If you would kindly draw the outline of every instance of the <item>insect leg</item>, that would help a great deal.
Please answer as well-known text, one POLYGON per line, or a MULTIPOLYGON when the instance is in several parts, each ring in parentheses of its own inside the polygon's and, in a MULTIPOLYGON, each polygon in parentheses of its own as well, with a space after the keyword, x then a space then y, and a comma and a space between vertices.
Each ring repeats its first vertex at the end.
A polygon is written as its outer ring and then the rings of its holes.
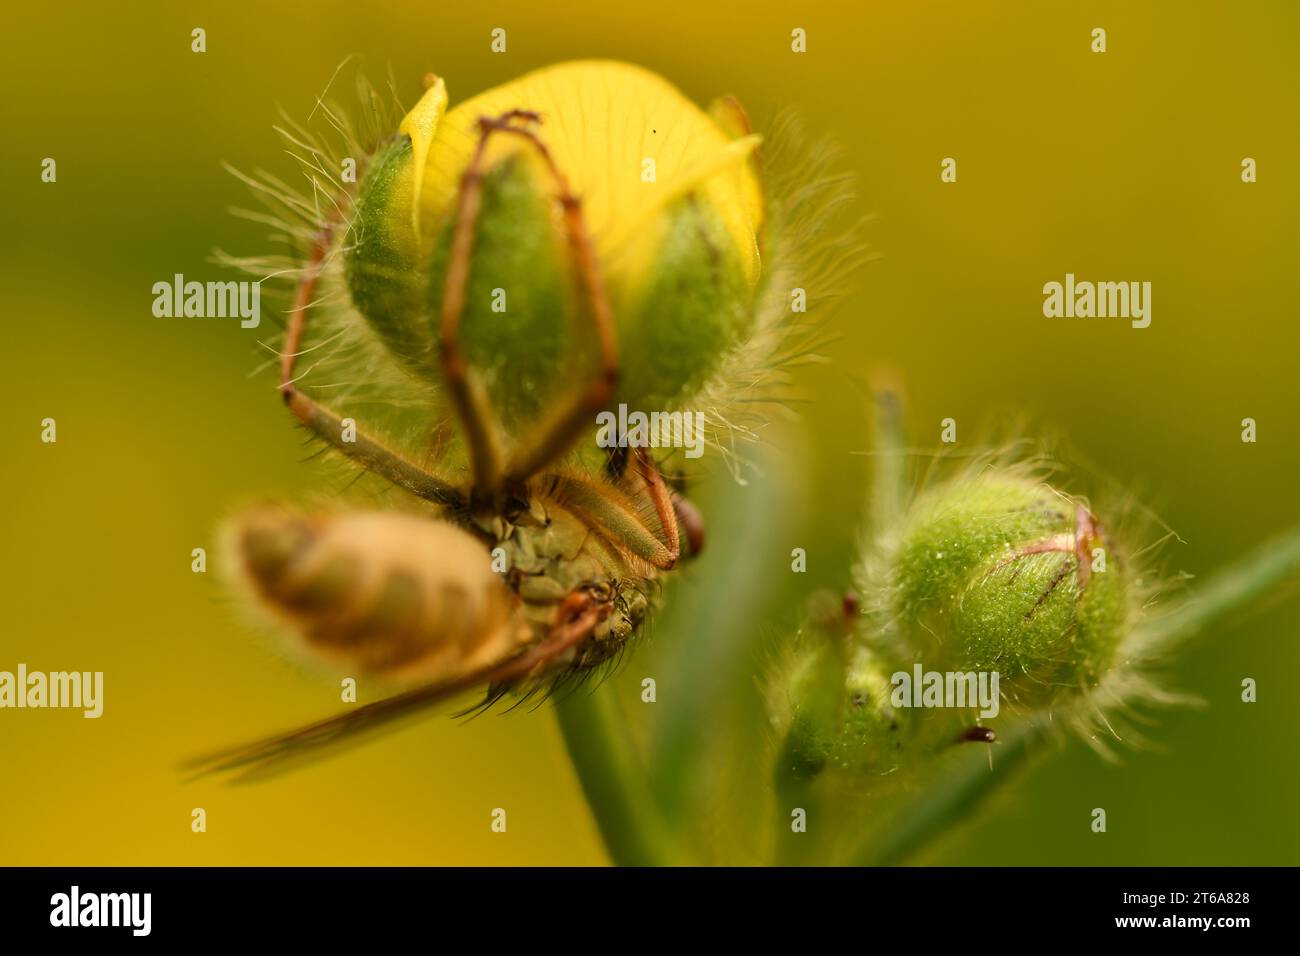
POLYGON ((674 512, 679 526, 684 533, 689 547, 689 557, 693 558, 698 556, 703 550, 706 538, 703 518, 698 508, 690 501, 681 495, 674 493, 672 499, 674 512))
POLYGON ((370 436, 358 431, 353 442, 344 442, 341 418, 312 399, 296 387, 293 374, 317 280, 326 263, 326 257, 336 220, 331 220, 318 236, 297 289, 291 311, 282 355, 279 390, 286 405, 304 426, 348 457, 420 497, 446 505, 458 505, 462 498, 451 484, 370 436))
POLYGON ((612 397, 620 371, 613 317, 579 199, 572 191, 568 181, 545 144, 531 128, 514 125, 504 120, 489 125, 503 132, 523 137, 535 147, 551 173, 557 185, 557 198, 563 208, 568 239, 595 333, 598 352, 598 366, 593 377, 548 419, 538 425, 533 435, 512 453, 505 469, 506 481, 519 484, 539 472, 568 449, 612 397))
POLYGON ((610 606, 584 591, 574 591, 560 605, 555 620, 542 640, 511 658, 449 681, 427 684, 283 734, 200 757, 182 765, 197 777, 239 771, 234 782, 249 782, 270 777, 294 767, 308 759, 323 757, 347 744, 357 743, 367 733, 393 728, 398 720, 481 684, 501 684, 524 680, 588 638, 601 620, 609 614, 610 606))
POLYGON ((485 151, 490 134, 498 127, 481 120, 479 141, 459 184, 456 217, 441 306, 439 341, 440 368, 465 434, 473 475, 473 489, 478 496, 496 495, 503 482, 501 442, 486 391, 470 369, 460 347, 460 327, 469 277, 477 222, 481 206, 485 151))
POLYGON ((635 453, 638 470, 646 485, 655 508, 659 523, 664 535, 662 542, 665 547, 667 562, 665 570, 673 567, 681 556, 680 540, 676 512, 670 491, 665 484, 656 465, 643 448, 638 448, 635 453))
POLYGON ((656 504, 656 510, 667 507, 667 519, 664 527, 674 529, 663 534, 670 540, 664 541, 649 528, 634 503, 613 487, 603 482, 587 480, 568 475, 557 475, 554 479, 556 491, 566 507, 578 514, 615 547, 640 559, 659 570, 667 570, 674 567, 680 555, 676 524, 671 504, 666 501, 667 490, 660 485, 666 500, 663 506, 656 504))

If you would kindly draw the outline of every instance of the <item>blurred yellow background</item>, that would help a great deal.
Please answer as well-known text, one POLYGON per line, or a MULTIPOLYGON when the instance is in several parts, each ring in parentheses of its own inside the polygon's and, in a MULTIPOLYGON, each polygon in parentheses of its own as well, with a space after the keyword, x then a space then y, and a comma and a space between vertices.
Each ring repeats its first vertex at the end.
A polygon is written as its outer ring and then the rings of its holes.
MULTIPOLYGON (((337 678, 300 667, 240 620, 214 573, 191 574, 190 557, 232 507, 263 494, 329 491, 337 476, 312 466, 267 377, 247 377, 266 355, 235 320, 153 318, 151 285, 178 272, 199 279, 232 278, 207 261, 213 250, 266 252, 262 231, 227 214, 247 192, 220 164, 295 173, 272 130, 277 106, 304 117, 342 58, 356 52, 377 79, 390 67, 408 104, 427 70, 445 76, 453 102, 548 62, 590 56, 632 60, 663 73, 699 103, 731 91, 762 121, 786 107, 843 147, 878 260, 861 270, 832 322, 831 370, 806 376, 802 421, 773 438, 789 470, 770 479, 794 491, 771 515, 788 524, 789 546, 775 555, 767 600, 790 615, 813 585, 844 586, 866 482, 867 429, 854 376, 893 366, 906 379, 917 443, 934 444, 945 416, 971 437, 1016 415, 1059 436, 1100 472, 1135 489, 1186 541, 1167 550, 1170 569, 1200 576, 1300 517, 1295 498, 1300 439, 1295 225, 1300 211, 1300 8, 1290 2, 718 4, 664 0, 649 5, 360 3, 29 5, 9 11, 0 66, 5 98, 4 346, 1 350, 4 544, 0 551, 0 668, 104 670, 105 715, 96 722, 62 710, 0 712, 0 864, 598 864, 607 859, 547 707, 459 722, 441 715, 324 764, 255 788, 181 783, 174 764, 187 755, 327 715, 339 708, 337 678), (1153 324, 1140 332, 1121 320, 1045 320, 1041 286, 1064 277, 1153 282, 1153 324), (788 547, 811 548, 807 581, 788 573, 788 547), (1240 443, 1241 418, 1259 421, 1259 444, 1240 443), (957 159, 958 183, 940 184, 940 159, 957 159), (488 51, 493 27, 508 30, 508 53, 488 51), (58 419, 58 444, 39 442, 44 417, 58 419), (490 812, 509 808, 509 832, 491 833, 490 812), (1089 52, 1092 28, 1107 29, 1108 53, 1089 52), (191 807, 207 809, 207 833, 190 832, 191 807), (1240 182, 1244 156, 1258 160, 1259 182, 1240 182), (40 182, 42 158, 58 160, 57 184, 40 182), (808 53, 790 53, 792 28, 807 30, 808 53), (206 29, 208 52, 191 53, 190 30, 206 29)), ((1298 602, 1292 596, 1207 635, 1171 668, 1176 686, 1204 697, 1208 707, 1162 714, 1155 749, 1107 766, 1078 742, 1010 791, 995 811, 926 858, 941 863, 1296 864, 1298 602), (1111 830, 1101 839, 1086 827, 1091 807, 1106 806, 1111 830), (1260 680, 1259 704, 1237 702, 1243 676, 1260 680)), ((700 598, 726 602, 697 575, 680 586, 700 598)), ((727 692, 755 693, 751 675, 727 692)))

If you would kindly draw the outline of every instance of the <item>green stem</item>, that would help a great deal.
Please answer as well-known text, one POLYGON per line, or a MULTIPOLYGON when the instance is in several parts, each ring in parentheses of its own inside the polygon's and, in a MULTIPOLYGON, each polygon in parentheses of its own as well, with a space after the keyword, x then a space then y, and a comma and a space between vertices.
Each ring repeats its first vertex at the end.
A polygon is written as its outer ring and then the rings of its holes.
MULTIPOLYGON (((658 803, 669 823, 683 833, 699 815, 698 803, 714 779, 708 762, 729 742, 720 739, 719 732, 737 733, 732 702, 753 688, 753 649, 777 611, 780 592, 771 585, 772 559, 791 532, 792 512, 781 496, 790 489, 770 477, 761 477, 742 489, 729 486, 713 489, 709 536, 733 546, 708 548, 690 572, 696 582, 708 582, 711 586, 679 586, 657 629, 668 649, 659 686, 673 687, 672 700, 656 704, 658 720, 649 751, 658 803)), ((755 461, 760 467, 771 464, 769 450, 755 449, 755 461)))
POLYGON ((887 866, 903 862, 983 804, 1000 785, 1025 767, 1051 733, 1051 723, 1045 716, 1025 721, 1000 741, 994 752, 994 765, 990 767, 985 753, 970 752, 954 759, 930 786, 921 788, 920 793, 889 825, 878 829, 870 842, 859 846, 850 856, 849 864, 863 866, 887 866))
POLYGON ((887 381, 876 381, 872 387, 872 396, 875 407, 875 434, 873 444, 873 485, 871 499, 871 530, 878 535, 893 525, 902 514, 906 497, 905 482, 906 459, 901 391, 887 381))
MULTIPOLYGON (((882 827, 869 844, 858 846, 849 859, 855 865, 889 865, 904 861, 981 806, 998 787, 1031 761, 1051 732, 1051 722, 1042 716, 1026 721, 1003 738, 995 750, 995 765, 991 771, 981 755, 973 754, 956 761, 887 827, 882 827)), ((1300 573, 1300 524, 1211 576, 1195 594, 1143 628, 1143 654, 1154 656, 1226 615, 1247 606, 1290 577, 1300 573)))
POLYGON ((636 747, 626 732, 625 715, 619 714, 611 683, 607 682, 593 689, 581 688, 556 700, 555 709, 568 752, 613 863, 626 866, 679 865, 688 861, 674 834, 669 830, 657 806, 636 747))

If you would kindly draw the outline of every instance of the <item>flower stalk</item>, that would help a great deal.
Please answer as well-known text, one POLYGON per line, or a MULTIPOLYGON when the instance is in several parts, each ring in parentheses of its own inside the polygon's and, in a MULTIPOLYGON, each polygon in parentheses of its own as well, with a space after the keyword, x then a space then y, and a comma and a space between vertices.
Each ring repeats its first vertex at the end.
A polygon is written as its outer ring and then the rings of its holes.
POLYGON ((555 709, 568 752, 609 854, 616 864, 626 866, 684 865, 690 862, 677 834, 667 823, 656 801, 643 761, 626 730, 626 716, 620 712, 609 683, 592 688, 581 687, 556 699, 555 709))

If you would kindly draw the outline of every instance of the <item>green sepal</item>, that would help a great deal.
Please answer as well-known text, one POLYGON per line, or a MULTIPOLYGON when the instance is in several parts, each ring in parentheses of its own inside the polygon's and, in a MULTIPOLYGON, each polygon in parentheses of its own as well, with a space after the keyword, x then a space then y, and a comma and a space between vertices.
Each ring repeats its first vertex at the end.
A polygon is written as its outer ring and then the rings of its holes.
POLYGON ((666 209, 660 242, 652 260, 651 271, 638 290, 617 307, 622 349, 628 360, 619 395, 630 407, 648 410, 677 408, 695 394, 716 370, 729 350, 747 337, 753 325, 752 299, 736 249, 720 219, 705 200, 690 194, 666 209))
MULTIPOLYGON (((562 222, 553 199, 554 186, 545 181, 539 164, 516 154, 493 166, 485 176, 460 326, 462 347, 470 364, 483 379, 499 416, 509 426, 536 417, 565 379, 565 369, 590 367, 584 356, 590 349, 593 336, 574 337, 575 275, 562 222)), ((427 334, 437 335, 455 224, 453 213, 437 229, 427 267, 427 334)))
POLYGON ((418 267, 419 248, 411 216, 412 188, 412 149, 409 137, 399 136, 375 155, 362 181, 344 253, 345 273, 352 301, 392 354, 407 368, 426 378, 435 366, 434 341, 424 317, 425 303, 423 276, 418 267))

